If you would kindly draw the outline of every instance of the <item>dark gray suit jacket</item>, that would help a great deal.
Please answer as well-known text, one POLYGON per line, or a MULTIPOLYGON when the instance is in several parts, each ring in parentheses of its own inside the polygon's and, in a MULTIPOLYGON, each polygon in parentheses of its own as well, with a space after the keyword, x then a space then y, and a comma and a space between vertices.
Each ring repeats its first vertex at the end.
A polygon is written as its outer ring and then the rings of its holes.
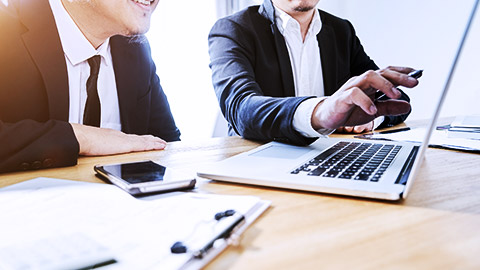
MULTIPOLYGON (((68 120, 69 104, 68 76, 64 55, 54 19, 47 0, 12 0, 8 8, 0 7, 0 166, 0 172, 76 165, 78 156, 79 146, 68 120)), ((111 50, 119 101, 122 131, 132 134, 151 134, 162 138, 167 141, 179 140, 180 133, 174 122, 167 99, 161 87, 154 63, 151 57, 148 42, 133 42, 126 37, 116 36, 111 38, 111 50)))
MULTIPOLYGON (((270 0, 265 0, 263 5, 250 7, 233 15, 220 19, 213 27, 209 35, 209 49, 213 83, 222 112, 229 123, 230 134, 238 134, 248 139, 265 140, 273 140, 302 145, 311 143, 314 139, 304 137, 294 129, 292 124, 294 112, 299 104, 310 97, 295 97, 295 91, 292 70, 287 48, 284 39, 276 25, 274 8, 270 0)), ((317 36, 321 57, 325 94, 331 95, 353 76, 359 75, 368 70, 378 70, 377 66, 366 54, 350 22, 321 11, 322 29, 317 36)), ((388 116, 382 125, 393 125, 404 121, 409 114, 399 116, 388 116)), ((410 100, 404 93, 401 99, 410 100)))

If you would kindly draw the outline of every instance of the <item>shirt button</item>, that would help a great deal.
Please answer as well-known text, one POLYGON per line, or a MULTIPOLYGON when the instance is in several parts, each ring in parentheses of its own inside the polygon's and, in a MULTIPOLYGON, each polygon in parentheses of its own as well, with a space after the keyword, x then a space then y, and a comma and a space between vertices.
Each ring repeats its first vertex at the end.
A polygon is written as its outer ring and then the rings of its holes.
POLYGON ((43 164, 39 161, 34 161, 32 164, 32 169, 40 169, 42 165, 43 164))
POLYGON ((53 163, 53 160, 49 158, 45 159, 43 162, 43 166, 44 168, 48 168, 52 167, 53 163))
POLYGON ((20 167, 21 170, 29 170, 30 168, 30 164, 26 162, 25 162, 21 164, 20 167))

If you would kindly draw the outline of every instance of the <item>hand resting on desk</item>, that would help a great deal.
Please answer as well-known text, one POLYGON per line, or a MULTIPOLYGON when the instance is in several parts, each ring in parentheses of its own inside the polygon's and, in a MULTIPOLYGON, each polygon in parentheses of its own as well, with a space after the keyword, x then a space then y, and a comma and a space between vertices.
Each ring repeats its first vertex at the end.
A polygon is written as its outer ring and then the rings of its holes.
POLYGON ((157 137, 150 135, 139 135, 127 134, 117 130, 93 127, 79 124, 71 124, 80 147, 79 154, 86 156, 96 156, 117 154, 142 151, 157 150, 163 150, 166 145, 165 141, 157 137))

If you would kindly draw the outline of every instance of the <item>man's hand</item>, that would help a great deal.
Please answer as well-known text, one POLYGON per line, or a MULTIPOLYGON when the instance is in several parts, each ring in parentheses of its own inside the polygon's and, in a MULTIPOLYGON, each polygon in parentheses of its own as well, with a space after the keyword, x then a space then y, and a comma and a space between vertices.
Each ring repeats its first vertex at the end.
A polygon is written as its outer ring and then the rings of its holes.
POLYGON ((365 124, 371 122, 377 117, 384 115, 398 115, 410 112, 410 105, 407 101, 396 100, 401 97, 401 93, 396 87, 397 85, 412 88, 418 84, 418 80, 407 75, 415 69, 404 67, 390 67, 376 71, 368 71, 358 77, 353 77, 348 81, 333 95, 317 105, 312 115, 312 127, 317 130, 323 128, 332 129, 336 129, 342 126, 356 126, 365 124), (380 101, 375 99, 375 94, 377 90, 382 92, 391 99, 389 100, 380 101))
POLYGON ((113 129, 99 128, 77 124, 71 124, 80 147, 79 155, 90 156, 96 156, 117 154, 141 151, 156 150, 161 150, 165 148, 166 142, 160 138, 149 135, 136 135, 126 134, 120 131, 114 130, 113 129))
POLYGON ((344 126, 337 128, 336 132, 339 133, 357 133, 355 134, 372 131, 374 126, 374 122, 372 121, 366 124, 354 126, 344 126))

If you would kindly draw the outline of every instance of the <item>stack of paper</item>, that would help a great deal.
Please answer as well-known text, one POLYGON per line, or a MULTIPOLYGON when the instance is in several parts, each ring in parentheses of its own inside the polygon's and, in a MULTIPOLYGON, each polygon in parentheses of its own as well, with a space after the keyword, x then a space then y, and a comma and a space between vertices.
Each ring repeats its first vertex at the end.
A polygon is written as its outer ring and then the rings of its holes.
POLYGON ((447 133, 449 138, 456 138, 475 139, 480 140, 480 115, 472 115, 470 116, 461 116, 456 118, 451 124, 449 128, 447 133))

